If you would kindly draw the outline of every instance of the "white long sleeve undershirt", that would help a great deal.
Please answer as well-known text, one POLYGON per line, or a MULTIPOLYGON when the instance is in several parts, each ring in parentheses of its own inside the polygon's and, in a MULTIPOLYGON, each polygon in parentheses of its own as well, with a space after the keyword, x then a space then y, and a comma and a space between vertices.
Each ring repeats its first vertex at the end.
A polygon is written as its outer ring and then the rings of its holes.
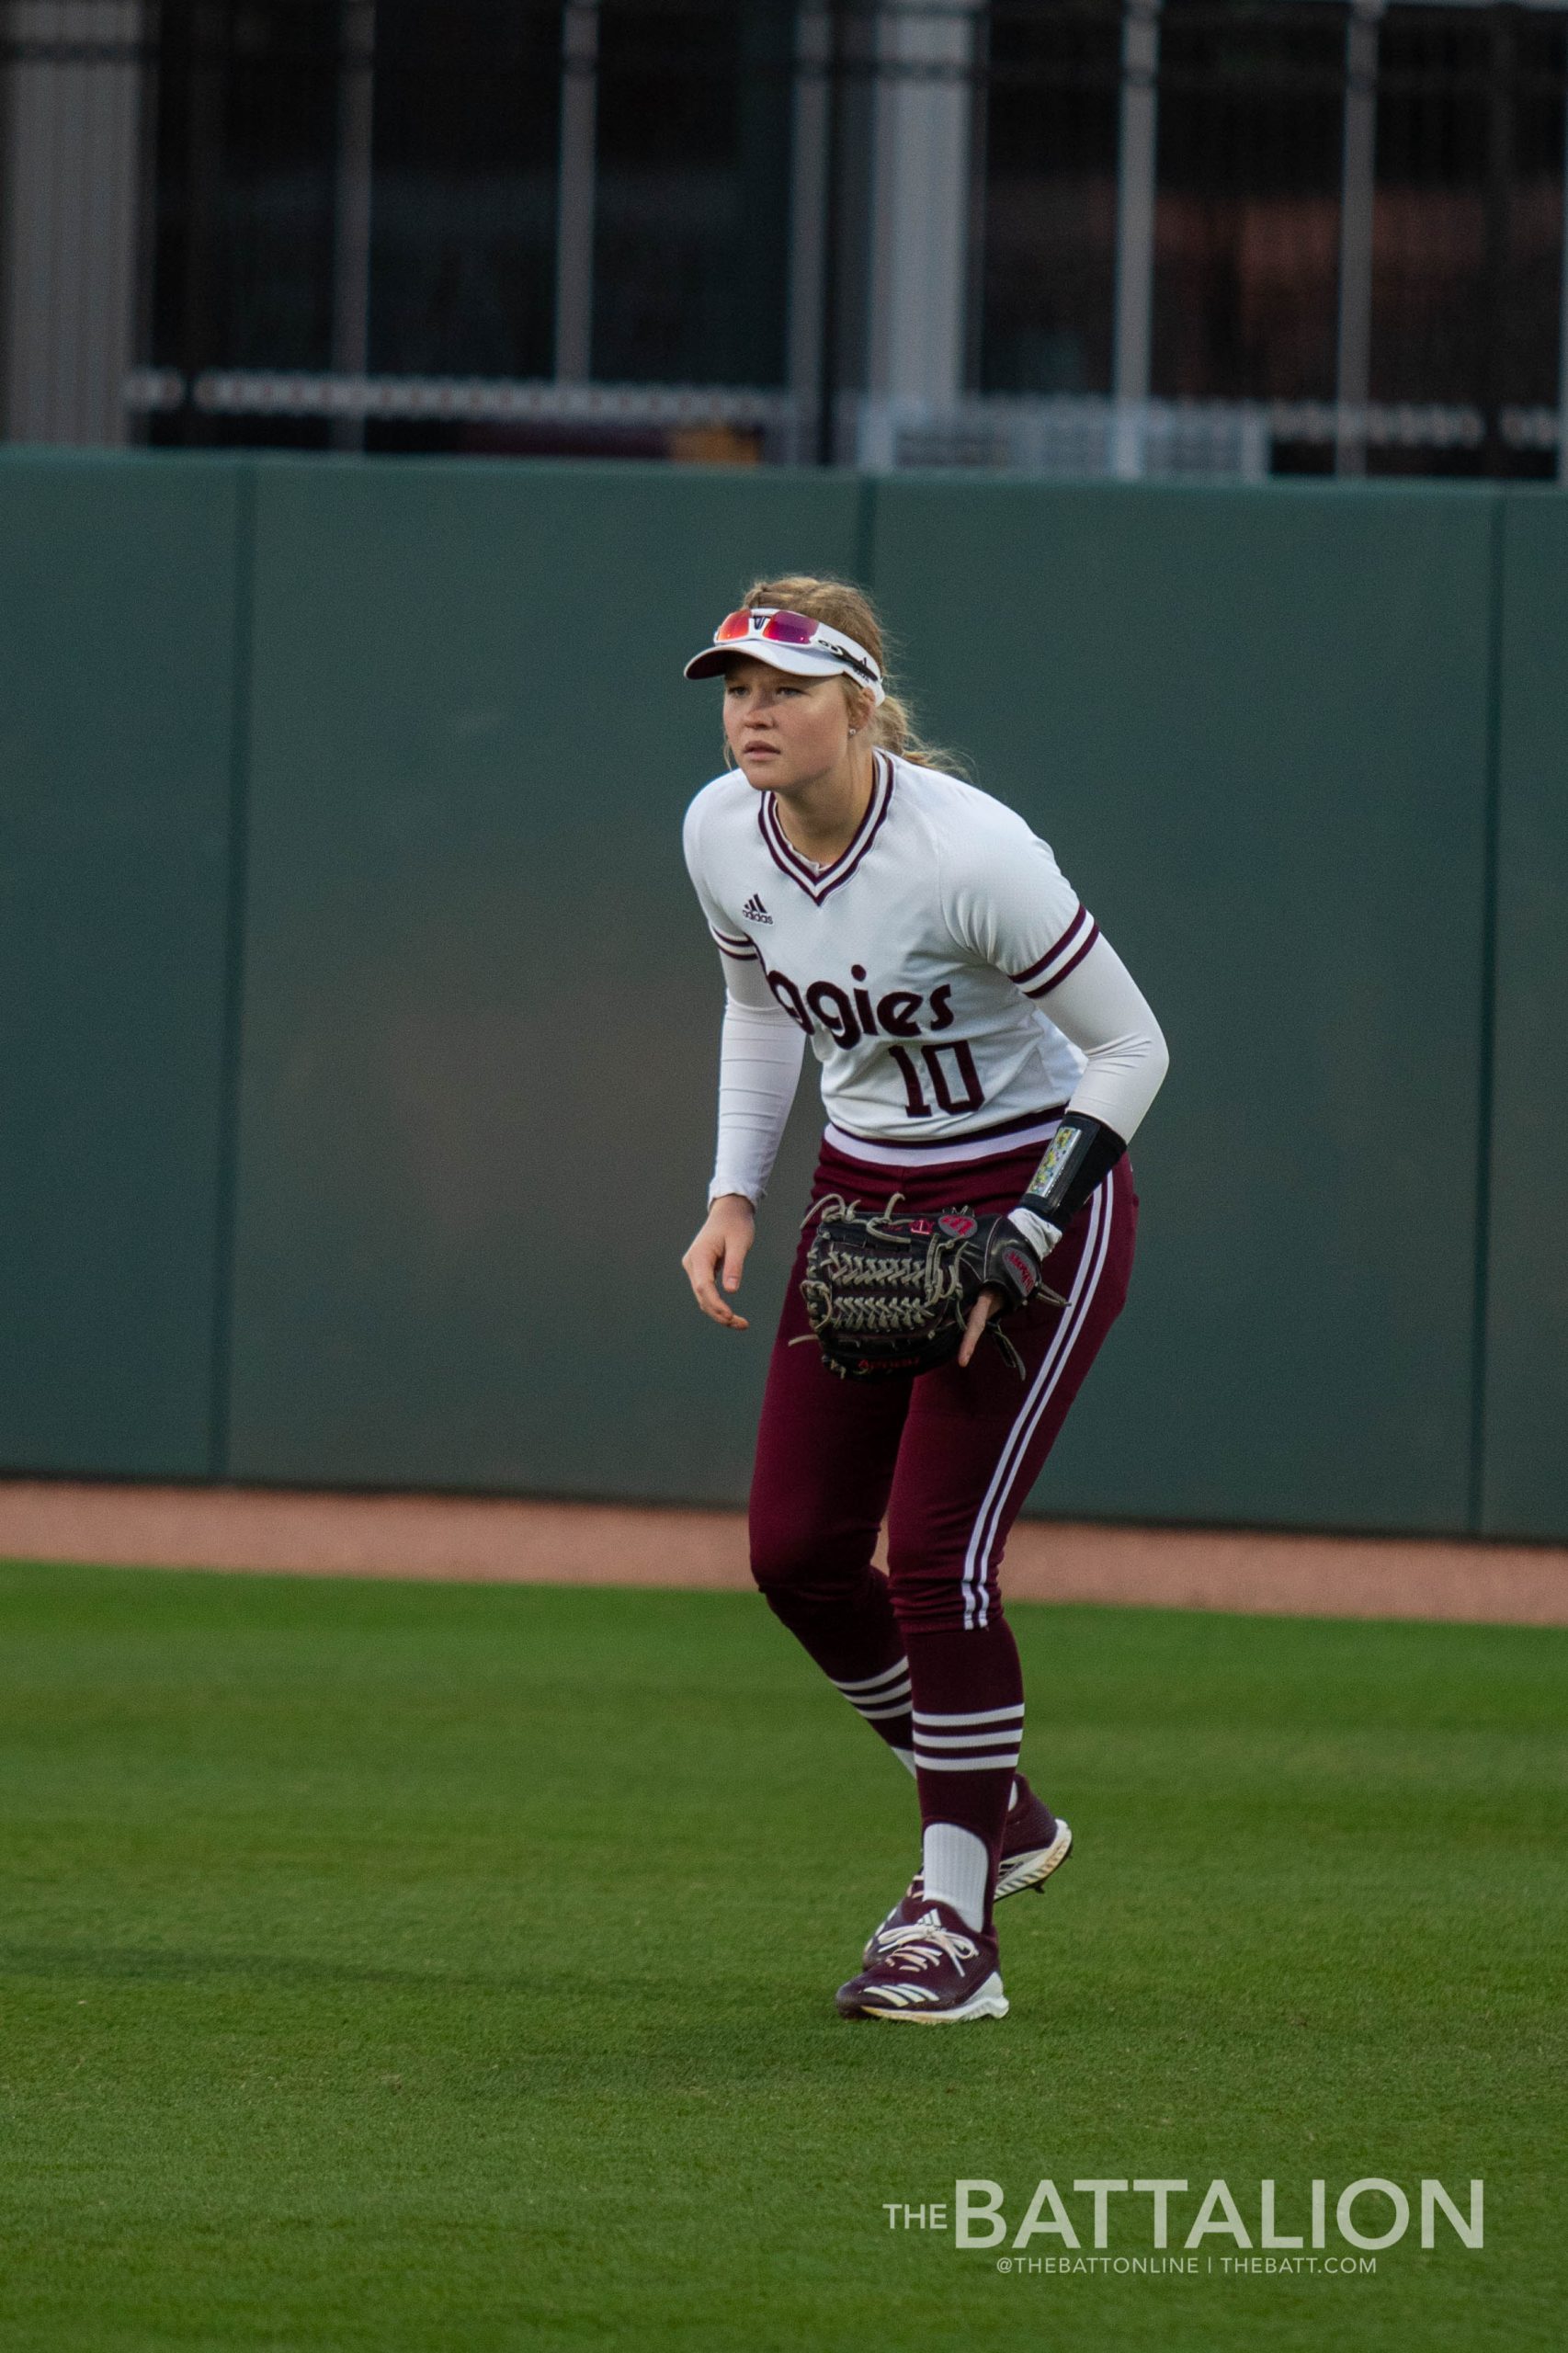
MULTIPOLYGON (((722 1194, 741 1194, 756 1204, 762 1199, 779 1146, 799 1081, 806 1040, 801 1029, 768 995, 766 1005, 741 1000, 732 985, 727 995, 721 1039, 717 1154, 714 1175, 709 1189, 709 1201, 722 1194)), ((756 983, 754 966, 741 982, 756 983)))
POLYGON ((1075 969, 1049 994, 1042 1007, 1050 1020, 1086 1057, 1085 1067, 1069 1098, 1068 1109, 1097 1120, 1129 1143, 1158 1092, 1169 1067, 1168 1049, 1155 1016, 1122 961, 1102 933, 1075 969))

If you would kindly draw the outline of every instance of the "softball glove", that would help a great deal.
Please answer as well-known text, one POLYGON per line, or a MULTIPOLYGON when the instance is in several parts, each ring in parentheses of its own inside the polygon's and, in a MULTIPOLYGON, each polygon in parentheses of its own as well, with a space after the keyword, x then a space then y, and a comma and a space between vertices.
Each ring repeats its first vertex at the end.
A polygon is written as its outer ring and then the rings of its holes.
MULTIPOLYGON (((958 1355, 970 1312, 987 1285, 1002 1290, 1005 1314, 1040 1297, 1064 1303, 1041 1282, 1039 1258, 1028 1239, 1003 1215, 979 1218, 967 1208, 899 1216, 896 1195, 884 1211, 868 1211, 838 1195, 819 1201, 809 1215, 815 1220, 801 1290, 809 1321, 827 1368, 840 1377, 860 1379, 926 1372, 958 1355)), ((986 1328, 1022 1377, 1024 1361, 994 1316, 986 1328)))

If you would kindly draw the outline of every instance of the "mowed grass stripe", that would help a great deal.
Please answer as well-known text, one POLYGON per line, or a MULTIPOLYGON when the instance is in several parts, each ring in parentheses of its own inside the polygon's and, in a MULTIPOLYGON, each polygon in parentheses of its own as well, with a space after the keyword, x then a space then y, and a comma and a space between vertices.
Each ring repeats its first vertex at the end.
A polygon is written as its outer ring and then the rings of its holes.
MULTIPOLYGON (((842 2025, 831 1994, 916 1855, 912 1786, 756 1602, 741 1597, 216 1577, 17 1565, 0 1570, 0 1755, 7 1793, 0 1972, 0 2344, 24 2349, 551 2347, 1071 2349, 1517 2348, 1557 2344, 1564 2285, 1562 2139, 1566 1633, 1034 1608, 1015 1611, 1032 1699, 1025 1764, 1075 1823, 1080 1853, 1048 1893, 1002 1909, 1007 2021, 943 2033, 842 2025), (959 2175, 1000 2180, 1015 2227, 1034 2183, 1099 2177, 1225 2177, 1256 2234, 1258 2179, 1278 2180, 1282 2228, 1299 2230, 1313 2175, 1338 2189, 1363 2175, 1488 2181, 1485 2250, 1402 2242, 1357 2279, 1012 2276, 944 2235, 890 2233, 882 2201, 947 2200, 959 2175)), ((1110 2252, 1149 2253, 1148 2199, 1113 2201, 1110 2252)))

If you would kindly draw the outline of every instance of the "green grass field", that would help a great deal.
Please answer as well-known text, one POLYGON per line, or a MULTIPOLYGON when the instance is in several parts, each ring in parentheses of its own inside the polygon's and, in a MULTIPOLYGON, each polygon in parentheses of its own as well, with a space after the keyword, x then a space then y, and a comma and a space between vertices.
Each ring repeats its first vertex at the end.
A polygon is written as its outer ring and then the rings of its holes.
MULTIPOLYGON (((14 1566, 0 1571, 6 1843, 0 2023, 0 2344, 6 2353, 168 2347, 493 2348, 1080 2348, 1084 2351, 1555 2347, 1564 2326, 1564 1633, 1029 1608, 1016 1611, 1033 1709, 1025 1762, 1076 1824, 1079 1854, 1051 1890, 1001 1912, 1009 2019, 946 2032, 838 2022, 831 1995, 915 1858, 913 1788, 753 1600, 724 1596, 372 1585, 14 1566), (883 2202, 947 2200, 967 2175, 1002 2183, 1012 2224, 1045 2175, 1089 2236, 1074 2178, 1176 2177, 1176 2245, 1212 2177, 1225 2178, 1256 2239, 1259 2179, 1278 2181, 1281 2229, 1300 2230, 1312 2177, 1338 2190, 1360 2177, 1487 2183, 1485 2247, 1405 2236, 1364 2277, 1008 2273, 946 2232, 890 2231, 883 2202)), ((1149 2254, 1150 2199, 1112 2199, 1109 2253, 1149 2254)))

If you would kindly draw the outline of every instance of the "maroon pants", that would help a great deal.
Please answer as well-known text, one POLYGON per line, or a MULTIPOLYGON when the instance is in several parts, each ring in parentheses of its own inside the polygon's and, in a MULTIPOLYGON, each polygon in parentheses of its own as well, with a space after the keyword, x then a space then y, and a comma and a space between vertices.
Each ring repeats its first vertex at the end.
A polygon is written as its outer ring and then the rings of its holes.
MULTIPOLYGON (((965 1370, 951 1364, 922 1375, 846 1381, 827 1370, 814 1344, 789 1345, 810 1330, 800 1289, 809 1235, 803 1230, 772 1355, 762 1412, 750 1506, 752 1561, 758 1586, 803 1636, 789 1601, 841 1608, 863 1584, 885 1516, 892 1606, 903 1629, 983 1628, 998 1609, 997 1575, 1010 1527, 1039 1473, 1083 1380, 1127 1296, 1138 1210, 1130 1164, 1122 1160, 1078 1214, 1046 1267, 1046 1281, 1068 1302, 1062 1309, 1040 1299, 1004 1321, 1027 1370, 1022 1381, 1000 1347, 987 1337, 965 1370)), ((1013 1208, 1040 1163, 1040 1144, 962 1167, 874 1169, 824 1145, 812 1199, 834 1192, 881 1208, 897 1192, 915 1212, 964 1206, 983 1216, 1013 1208)))
MULTIPOLYGON (((1102 1182, 1048 1262, 1046 1278, 1066 1306, 1038 1299, 1004 1321, 1025 1366, 1024 1379, 994 1341, 984 1338, 970 1366, 856 1382, 828 1372, 811 1336, 800 1290, 807 1242, 803 1233, 769 1366, 751 1497, 752 1570, 770 1607, 876 1733, 915 1768, 923 1824, 949 1823, 971 1831, 988 1847, 993 1890, 1017 1773, 1025 1711, 1020 1665, 996 1584, 1006 1537, 1092 1361, 1127 1295, 1138 1204, 1125 1158, 1102 1182), (883 1516, 888 1529, 888 1576, 872 1564, 883 1516)), ((882 1207, 897 1193, 916 1211, 966 1207, 983 1215, 1013 1208, 1040 1162, 1040 1144, 959 1167, 871 1168, 824 1144, 813 1190, 882 1207)))

